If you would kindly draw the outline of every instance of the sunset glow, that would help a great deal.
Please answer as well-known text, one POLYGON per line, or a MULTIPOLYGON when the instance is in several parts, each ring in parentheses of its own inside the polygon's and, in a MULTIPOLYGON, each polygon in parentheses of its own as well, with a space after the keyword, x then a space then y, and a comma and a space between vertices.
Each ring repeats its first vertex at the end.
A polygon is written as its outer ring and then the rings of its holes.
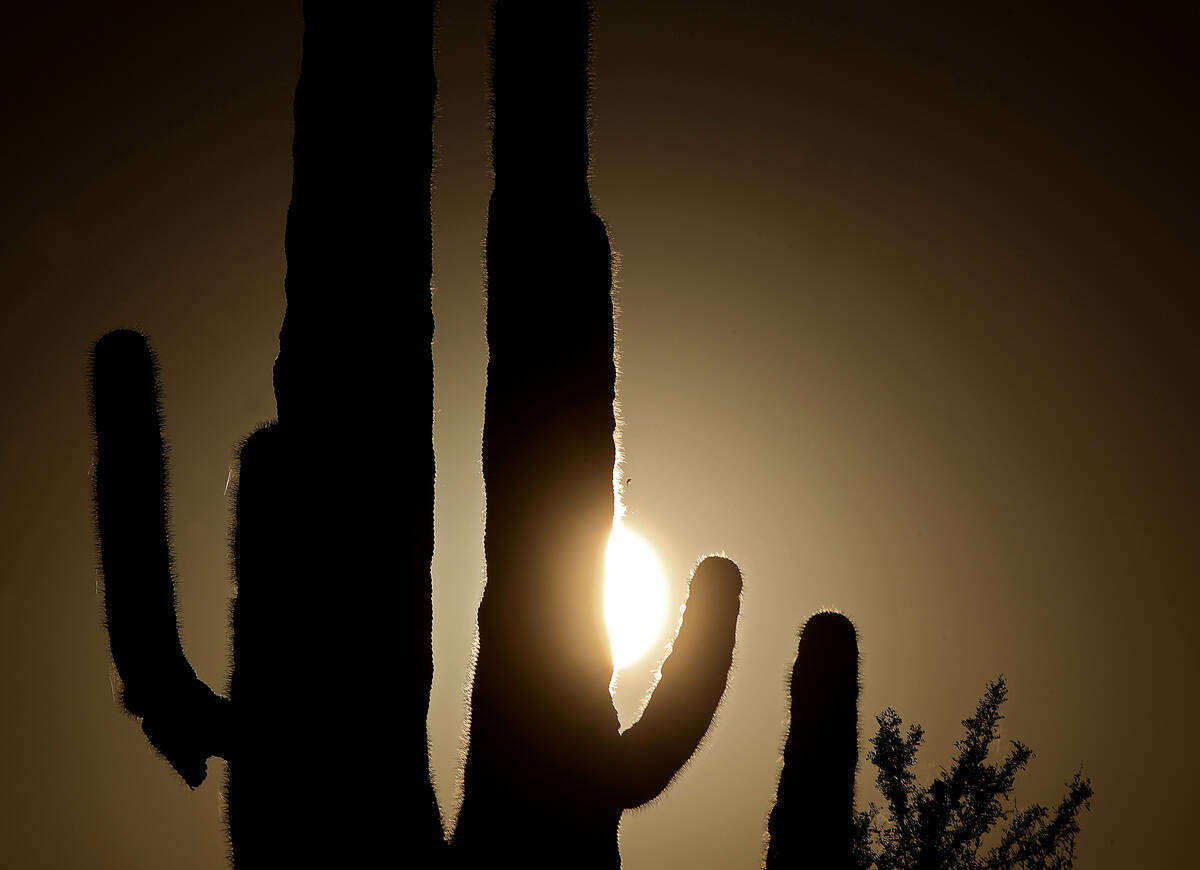
POLYGON ((644 654, 661 630, 667 609, 665 578, 656 554, 642 538, 625 528, 618 520, 614 525, 607 550, 605 596, 605 618, 612 646, 614 670, 618 671, 634 662, 644 654))

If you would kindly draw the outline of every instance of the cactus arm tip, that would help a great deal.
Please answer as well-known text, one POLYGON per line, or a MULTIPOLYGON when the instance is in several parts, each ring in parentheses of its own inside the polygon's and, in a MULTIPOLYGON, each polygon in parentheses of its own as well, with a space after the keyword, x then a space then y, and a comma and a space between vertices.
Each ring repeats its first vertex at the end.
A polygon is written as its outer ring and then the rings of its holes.
POLYGON ((703 559, 691 578, 685 612, 671 650, 661 669, 662 676, 638 721, 620 737, 624 763, 620 769, 625 777, 623 803, 626 808, 633 808, 656 798, 671 782, 699 746, 711 724, 725 691, 732 661, 742 588, 741 573, 733 562, 720 556, 703 559))
POLYGON ((853 867, 854 781, 858 758, 857 702, 859 693, 857 632, 852 622, 839 612, 823 611, 813 615, 802 629, 791 680, 791 718, 775 803, 768 821, 767 870, 782 870, 795 866, 846 868, 853 867))

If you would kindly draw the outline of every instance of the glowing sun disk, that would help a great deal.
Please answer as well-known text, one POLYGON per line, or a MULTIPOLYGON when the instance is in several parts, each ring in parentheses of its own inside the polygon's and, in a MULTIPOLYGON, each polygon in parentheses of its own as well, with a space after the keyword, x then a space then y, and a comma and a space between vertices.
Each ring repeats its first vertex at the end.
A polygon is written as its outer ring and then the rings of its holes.
POLYGON ((667 589, 663 571, 653 550, 643 539, 625 528, 618 520, 613 527, 606 553, 605 616, 612 649, 614 670, 619 670, 640 658, 661 631, 667 608, 667 589))

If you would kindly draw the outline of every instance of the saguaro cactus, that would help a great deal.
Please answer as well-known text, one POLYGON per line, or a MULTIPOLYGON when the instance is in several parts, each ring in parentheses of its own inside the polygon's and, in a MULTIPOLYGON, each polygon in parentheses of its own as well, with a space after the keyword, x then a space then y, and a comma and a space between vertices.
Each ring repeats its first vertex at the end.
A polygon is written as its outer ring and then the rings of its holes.
POLYGON ((304 59, 295 102, 294 185, 287 230, 287 308, 274 375, 279 421, 252 433, 241 451, 233 550, 238 592, 233 608, 234 654, 228 701, 198 681, 179 646, 167 532, 166 475, 153 362, 142 336, 125 330, 102 338, 94 352, 92 380, 97 450, 95 494, 109 636, 127 710, 141 718, 148 737, 192 787, 203 781, 208 756, 229 759, 228 822, 233 860, 238 867, 340 866, 390 854, 420 867, 438 866, 445 846, 428 768, 426 717, 432 675, 430 570, 433 505, 430 186, 433 108, 432 3, 353 8, 341 4, 306 2, 304 59))
POLYGON ((855 628, 844 615, 823 611, 811 617, 802 630, 791 680, 791 717, 775 804, 768 823, 767 870, 848 870, 853 867, 854 784, 858 758, 858 648, 855 628))
POLYGON ((731 658, 742 581, 734 564, 722 558, 705 559, 692 578, 686 617, 660 682, 639 722, 621 735, 609 692, 613 662, 601 617, 604 553, 613 518, 614 419, 615 377, 611 254, 606 229, 592 209, 588 183, 588 72, 589 10, 586 2, 497 2, 493 38, 494 177, 487 236, 487 331, 489 356, 483 455, 487 500, 487 585, 481 602, 463 800, 452 849, 466 866, 490 866, 510 860, 526 867, 618 867, 617 828, 621 812, 652 799, 664 789, 704 736, 723 691, 731 658))

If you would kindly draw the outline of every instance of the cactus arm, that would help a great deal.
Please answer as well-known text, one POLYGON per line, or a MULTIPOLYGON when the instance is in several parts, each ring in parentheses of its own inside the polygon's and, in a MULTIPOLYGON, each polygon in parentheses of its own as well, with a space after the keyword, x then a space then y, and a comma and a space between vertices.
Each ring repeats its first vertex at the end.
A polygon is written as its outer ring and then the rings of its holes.
POLYGON ((737 565, 726 559, 710 556, 697 567, 690 582, 686 610, 671 652, 661 667, 662 675, 639 720, 622 735, 623 765, 626 780, 623 805, 630 809, 652 800, 666 788, 695 751, 710 726, 726 687, 728 674, 731 667, 742 584, 737 565))
POLYGON ((228 704, 199 679, 184 654, 179 636, 168 528, 166 449, 163 441, 156 368, 152 352, 141 334, 121 329, 102 336, 93 349, 91 376, 93 420, 96 443, 94 490, 106 621, 113 660, 122 683, 122 702, 127 712, 140 717, 147 738, 193 789, 205 780, 208 757, 227 754, 228 704))
POLYGON ((804 867, 843 870, 853 867, 854 778, 858 760, 857 704, 859 692, 857 635, 849 619, 835 612, 819 612, 811 617, 802 630, 791 680, 791 718, 775 805, 768 821, 769 840, 766 861, 766 870, 797 870, 804 867))

